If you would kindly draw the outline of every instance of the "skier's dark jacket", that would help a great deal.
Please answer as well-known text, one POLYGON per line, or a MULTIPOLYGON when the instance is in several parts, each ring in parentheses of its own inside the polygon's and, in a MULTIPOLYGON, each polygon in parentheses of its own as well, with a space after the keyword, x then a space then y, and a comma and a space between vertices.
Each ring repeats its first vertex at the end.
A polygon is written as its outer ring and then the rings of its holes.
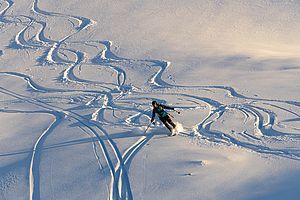
POLYGON ((163 109, 167 109, 174 110, 174 108, 164 105, 160 104, 158 104, 158 106, 154 108, 153 109, 152 115, 151 122, 154 121, 155 115, 157 114, 159 118, 164 118, 169 114, 163 109))

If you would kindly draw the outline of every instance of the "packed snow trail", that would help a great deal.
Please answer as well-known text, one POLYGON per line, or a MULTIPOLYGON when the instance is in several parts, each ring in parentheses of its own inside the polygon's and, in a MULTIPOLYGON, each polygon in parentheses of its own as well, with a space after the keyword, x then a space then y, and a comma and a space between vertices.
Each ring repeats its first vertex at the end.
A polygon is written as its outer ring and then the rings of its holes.
MULTIPOLYGON (((248 97, 239 93, 234 87, 218 85, 206 85, 192 86, 172 84, 163 79, 167 69, 172 67, 171 62, 162 60, 124 58, 114 53, 112 41, 106 40, 78 40, 76 36, 80 33, 84 34, 97 24, 93 20, 83 17, 48 11, 39 7, 39 0, 31 2, 31 14, 6 15, 19 2, 7 1, 6 5, 0 13, 0 22, 6 25, 2 29, 9 29, 15 23, 20 30, 12 33, 11 42, 6 46, 15 51, 24 51, 35 56, 34 52, 40 52, 39 56, 34 58, 41 71, 44 81, 40 80, 38 75, 30 71, 35 66, 29 66, 30 70, 10 71, 1 69, 0 77, 13 82, 20 87, 19 91, 14 91, 15 88, 0 86, 0 94, 11 99, 3 99, 0 103, 1 107, 9 106, 0 110, 0 114, 6 112, 10 109, 21 113, 21 108, 31 105, 35 105, 41 109, 40 113, 47 113, 53 115, 55 119, 33 144, 28 175, 28 196, 30 200, 43 199, 42 192, 47 186, 40 184, 39 179, 43 175, 39 169, 43 155, 44 143, 53 130, 59 127, 64 117, 70 118, 76 122, 81 131, 96 139, 91 142, 95 161, 99 167, 99 173, 108 169, 110 181, 107 186, 107 199, 134 199, 130 181, 130 166, 134 158, 139 152, 156 134, 152 129, 144 135, 131 133, 141 127, 146 128, 151 116, 150 102, 154 99, 164 102, 168 99, 172 99, 172 103, 184 115, 191 111, 202 112, 207 110, 207 114, 204 118, 200 118, 190 127, 186 127, 188 137, 219 145, 237 146, 253 152, 296 160, 300 160, 300 132, 294 124, 300 116, 300 102, 296 101, 253 97, 248 97), (213 126, 227 120, 226 113, 235 112, 244 117, 239 126, 243 127, 243 131, 233 132, 238 127, 233 127, 231 132, 213 126), (70 32, 57 39, 47 37, 47 30, 51 28, 50 19, 59 23, 68 22, 70 32), (114 132, 124 133, 119 129, 129 129, 131 134, 125 132, 120 138, 128 140, 129 145, 121 148, 114 132), (282 145, 290 141, 294 144, 294 148, 288 148, 282 145), (24 82, 28 88, 23 87, 24 82)), ((38 111, 27 111, 29 115, 38 111)))

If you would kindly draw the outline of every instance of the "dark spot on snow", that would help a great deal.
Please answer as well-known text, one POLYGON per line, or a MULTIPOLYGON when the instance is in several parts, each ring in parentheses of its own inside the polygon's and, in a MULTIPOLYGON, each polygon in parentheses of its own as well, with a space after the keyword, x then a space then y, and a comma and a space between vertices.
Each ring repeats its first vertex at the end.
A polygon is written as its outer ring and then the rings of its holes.
POLYGON ((193 161, 189 161, 190 165, 197 166, 203 166, 206 164, 202 161, 200 160, 197 160, 193 161))
POLYGON ((282 67, 281 66, 280 71, 291 70, 295 70, 300 69, 300 66, 284 66, 286 67, 282 67))

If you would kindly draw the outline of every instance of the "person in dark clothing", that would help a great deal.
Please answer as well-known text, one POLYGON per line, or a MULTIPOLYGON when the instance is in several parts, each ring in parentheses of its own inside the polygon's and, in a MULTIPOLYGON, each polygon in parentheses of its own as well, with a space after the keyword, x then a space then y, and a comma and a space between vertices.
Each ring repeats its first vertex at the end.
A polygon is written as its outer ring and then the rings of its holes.
POLYGON ((164 109, 175 110, 174 108, 164 105, 160 104, 155 101, 152 101, 153 110, 152 113, 151 123, 153 123, 154 120, 156 115, 157 114, 159 118, 163 123, 169 130, 172 134, 174 132, 171 130, 175 129, 176 125, 175 124, 172 120, 169 115, 164 109))

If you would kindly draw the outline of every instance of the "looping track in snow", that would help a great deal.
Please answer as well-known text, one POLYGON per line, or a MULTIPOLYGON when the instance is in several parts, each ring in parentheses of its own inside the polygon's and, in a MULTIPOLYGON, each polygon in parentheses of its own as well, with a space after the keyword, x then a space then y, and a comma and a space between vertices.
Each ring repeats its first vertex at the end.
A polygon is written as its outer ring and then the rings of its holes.
POLYGON ((32 111, 24 111, 13 108, 19 104, 33 105, 41 108, 38 112, 53 115, 55 119, 33 144, 28 175, 29 190, 28 195, 30 199, 40 199, 43 185, 40 185, 40 160, 43 155, 43 144, 51 133, 67 118, 77 123, 79 127, 97 140, 90 143, 100 170, 108 169, 110 176, 107 199, 133 199, 129 176, 131 161, 141 148, 155 135, 155 131, 144 135, 138 133, 132 134, 131 132, 147 125, 151 115, 149 105, 152 99, 157 99, 163 102, 170 98, 174 106, 187 116, 189 112, 207 113, 204 118, 197 117, 198 121, 189 127, 185 127, 189 137, 196 138, 207 143, 222 145, 232 145, 259 153, 300 160, 300 151, 299 147, 300 139, 299 127, 292 125, 300 119, 300 102, 248 97, 238 93, 234 88, 227 86, 188 86, 172 84, 163 79, 163 74, 171 63, 167 61, 123 58, 113 53, 113 45, 111 41, 76 41, 76 35, 81 32, 96 24, 93 20, 83 17, 47 11, 40 8, 38 0, 33 0, 30 15, 9 15, 17 2, 7 0, 2 2, 3 6, 0 12, 1 30, 9 29, 14 23, 21 29, 14 34, 8 47, 16 51, 39 52, 40 56, 34 58, 43 71, 44 82, 40 80, 32 71, 22 72, 1 70, 0 77, 5 77, 21 85, 25 82, 28 88, 21 93, 0 85, 0 93, 13 99, 1 101, 0 107, 9 102, 9 108, 0 110, 0 112, 23 113, 37 113, 32 111), (47 32, 51 26, 47 20, 55 20, 59 23, 63 22, 69 24, 68 33, 56 39, 50 38, 47 32), (111 133, 112 128, 131 130, 120 137, 124 138, 138 138, 124 149, 119 148, 115 134, 111 133), (233 117, 238 117, 236 127, 226 128, 226 121, 233 117), (284 146, 285 140, 294 143, 295 147, 284 146), (56 79, 47 78, 47 73, 56 79))

